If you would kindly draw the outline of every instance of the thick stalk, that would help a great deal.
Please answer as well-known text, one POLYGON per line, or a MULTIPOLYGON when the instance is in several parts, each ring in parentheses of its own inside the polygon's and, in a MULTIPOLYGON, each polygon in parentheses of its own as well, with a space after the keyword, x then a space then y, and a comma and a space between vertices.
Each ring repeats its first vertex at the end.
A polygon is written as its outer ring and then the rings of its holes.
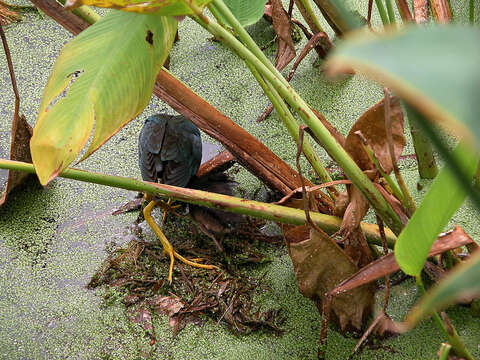
POLYGON ((390 24, 395 24, 396 22, 394 11, 392 3, 392 0, 385 0, 390 24))
MULTIPOLYGON (((258 82, 276 110, 283 122, 289 133, 297 144, 299 140, 299 127, 297 122, 286 105, 283 100, 272 86, 264 80, 258 72, 256 68, 247 61, 246 63, 252 73, 258 82)), ((305 156, 323 183, 331 182, 332 180, 329 174, 322 164, 320 159, 316 153, 308 139, 304 139, 302 149, 305 156)), ((339 194, 338 193, 333 185, 332 187, 326 188, 333 199, 339 194)))
MULTIPOLYGON (((271 204, 218 194, 155 183, 146 182, 135 179, 90 172, 83 170, 68 168, 59 175, 60 177, 119 188, 132 191, 148 193, 154 196, 166 197, 190 203, 223 210, 294 225, 302 225, 306 223, 305 212, 302 210, 271 204)), ((310 212, 311 220, 328 234, 333 234, 340 229, 342 219, 337 217, 314 212, 310 212)), ((8 169, 36 174, 33 165, 29 163, 0 159, 0 169, 8 169)), ((367 238, 371 243, 381 246, 381 237, 377 226, 373 224, 361 223, 361 227, 367 238)), ((393 249, 396 237, 390 229, 385 229, 388 246, 393 249)))
MULTIPOLYGON (((435 322, 447 338, 449 343, 453 348, 456 354, 461 357, 468 360, 475 360, 470 353, 469 353, 453 325, 448 330, 436 310, 432 315, 435 322)), ((416 282, 420 293, 424 296, 426 292, 420 275, 416 277, 416 282)))
POLYGON ((361 26, 361 24, 358 17, 354 16, 352 11, 348 7, 345 0, 314 0, 317 6, 320 10, 325 19, 329 24, 338 36, 343 36, 344 34, 361 26))
POLYGON ((407 105, 406 110, 415 151, 417 160, 420 177, 424 179, 433 179, 438 173, 438 169, 433 152, 433 149, 430 141, 420 127, 418 122, 419 120, 414 110, 413 112, 411 107, 407 105))
POLYGON ((312 19, 311 18, 309 14, 305 8, 301 0, 294 0, 297 7, 303 18, 308 25, 313 34, 315 34, 319 32, 319 30, 316 25, 316 22, 312 19))
MULTIPOLYGON (((398 216, 349 155, 345 151, 341 145, 334 139, 326 128, 315 115, 308 106, 279 73, 267 59, 270 66, 264 64, 231 34, 224 29, 218 24, 210 21, 199 12, 193 19, 224 43, 235 51, 239 57, 249 62, 256 67, 259 72, 298 113, 317 138, 321 141, 324 147, 327 151, 342 168, 349 178, 368 200, 384 221, 392 230, 395 234, 399 234, 402 228, 402 224, 398 216), (275 71, 269 71, 271 67, 275 71)), ((217 8, 228 21, 236 31, 235 19, 228 9, 226 9, 232 18, 232 23, 226 14, 224 14, 222 8, 217 6, 217 8)), ((248 34, 246 34, 255 47, 258 48, 248 34)), ((215 5, 222 1, 214 0, 215 5)))
POLYGON ((387 25, 389 24, 389 20, 385 9, 383 4, 382 0, 375 0, 376 6, 380 15, 383 25, 387 25))
POLYGON ((412 22, 413 20, 413 18, 408 4, 406 0, 396 0, 397 7, 404 23, 412 22))
POLYGON ((322 28, 317 16, 316 15, 311 6, 310 1, 311 0, 299 0, 303 6, 307 15, 311 19, 315 26, 317 31, 313 32, 315 33, 320 31, 324 32, 323 28, 322 28))
POLYGON ((209 10, 213 16, 214 16, 217 21, 222 27, 227 28, 227 26, 224 22, 220 15, 219 14, 217 10, 214 6, 210 7, 209 6, 209 10))

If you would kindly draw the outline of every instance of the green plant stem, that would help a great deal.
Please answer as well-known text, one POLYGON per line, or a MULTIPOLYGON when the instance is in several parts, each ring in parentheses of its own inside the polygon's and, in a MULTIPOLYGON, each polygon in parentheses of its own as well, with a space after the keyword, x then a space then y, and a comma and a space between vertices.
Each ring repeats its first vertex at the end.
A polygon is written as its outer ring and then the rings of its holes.
MULTIPOLYGON (((93 24, 102 18, 99 14, 94 11, 91 7, 84 5, 83 5, 71 11, 73 12, 73 13, 81 18, 85 21, 90 24, 93 24)), ((56 0, 58 1, 63 5, 65 5, 66 0, 56 0)))
MULTIPOLYGON (((475 1, 473 0, 469 0, 469 20, 471 25, 473 26, 475 22, 475 1)), ((451 7, 450 5, 450 9, 452 9, 451 7)), ((452 16, 453 18, 453 14, 452 12, 452 16)))
POLYGON ((374 164, 382 177, 386 180, 391 189, 393 193, 402 203, 405 207, 404 201, 404 197, 401 191, 390 176, 384 172, 378 160, 374 155, 373 151, 372 150, 367 144, 363 144, 365 150, 370 159, 374 164))
MULTIPOLYGON (((410 108, 410 110, 419 121, 418 122, 421 128, 430 139, 442 158, 444 158, 447 164, 451 169, 456 178, 466 191, 475 206, 480 210, 480 192, 478 187, 472 184, 472 177, 465 173, 465 169, 460 166, 461 162, 454 155, 441 138, 438 129, 434 128, 432 124, 421 114, 417 112, 414 108, 410 108)), ((470 151, 476 151, 473 147, 470 151)), ((476 156, 478 157, 478 152, 475 152, 476 156)))
POLYGON ((312 8, 309 0, 299 0, 303 6, 306 12, 316 27, 317 27, 318 31, 320 31, 324 32, 324 31, 318 19, 318 18, 312 8))
MULTIPOLYGON (((273 74, 277 77, 280 82, 286 86, 289 84, 262 51, 244 28, 238 21, 225 4, 220 0, 213 0, 207 7, 215 7, 217 11, 221 13, 223 17, 227 20, 243 43, 243 44, 237 41, 238 44, 231 43, 225 39, 221 39, 227 42, 227 45, 239 55, 237 49, 237 45, 244 46, 273 74)), ((210 31, 215 31, 215 24, 210 22, 201 22, 200 25, 210 31), (213 25, 212 29, 208 28, 213 25)), ((200 18, 202 14, 196 13, 200 18)), ((251 64, 255 66, 255 63, 251 64)))
MULTIPOLYGON (((438 326, 445 335, 449 343, 453 348, 455 352, 458 356, 462 357, 468 360, 475 360, 472 356, 468 351, 463 343, 456 330, 452 325, 451 329, 451 333, 448 331, 444 323, 436 311, 432 313, 433 319, 438 326)), ((421 275, 419 275, 415 277, 416 279, 416 283, 420 293, 421 293, 423 297, 426 293, 423 283, 421 279, 421 275)))
POLYGON ((404 201, 403 204, 407 210, 410 216, 414 213, 416 209, 416 205, 410 192, 407 187, 402 175, 398 169, 398 166, 395 166, 396 168, 394 173, 398 184, 402 192, 404 201))
POLYGON ((209 10, 213 16, 214 16, 216 20, 222 27, 227 28, 227 26, 224 22, 220 15, 219 14, 218 10, 213 6, 209 7, 209 10))
MULTIPOLYGON (((286 105, 283 100, 272 86, 264 80, 255 67, 250 62, 246 61, 246 63, 252 73, 258 82, 276 110, 293 139, 294 139, 297 144, 299 140, 299 127, 297 122, 286 105)), ((304 139, 303 144, 303 152, 322 182, 331 182, 332 180, 328 172, 324 167, 308 139, 304 139)), ((334 186, 326 188, 333 200, 338 194, 334 186)))
POLYGON ((392 3, 392 0, 385 0, 390 24, 396 24, 395 14, 394 11, 392 3))
POLYGON ((389 24, 389 20, 385 9, 383 4, 382 0, 375 0, 376 6, 380 15, 383 25, 387 25, 389 24))
MULTIPOLYGON (((166 197, 185 202, 242 214, 279 222, 295 225, 302 225, 306 223, 305 211, 278 205, 265 203, 208 192, 142 181, 135 179, 90 172, 72 168, 68 168, 61 173, 59 177, 114 187, 132 191, 148 193, 154 196, 166 197)), ((343 219, 310 211, 311 220, 323 230, 330 234, 338 231, 343 219)), ((0 159, 0 169, 6 169, 36 174, 33 164, 12 160, 0 159)), ((367 238, 372 244, 381 246, 381 237, 377 226, 373 224, 361 223, 361 227, 367 238)), ((392 249, 397 238, 389 229, 385 229, 388 247, 392 249)))
POLYGON ((439 360, 448 360, 449 354, 451 349, 451 345, 447 343, 442 343, 440 350, 439 356, 439 360))
POLYGON ((343 148, 332 136, 303 100, 294 90, 268 60, 255 43, 237 21, 226 6, 220 7, 217 3, 224 3, 219 0, 211 1, 232 26, 242 40, 244 36, 248 37, 249 47, 257 49, 266 60, 269 65, 265 65, 258 57, 253 54, 231 34, 226 31, 218 24, 211 21, 200 13, 196 13, 193 19, 217 38, 235 51, 239 57, 250 62, 259 72, 298 113, 306 124, 321 142, 327 151, 342 168, 348 177, 367 199, 394 233, 398 235, 402 228, 402 224, 398 216, 367 177, 343 148))
POLYGON ((406 110, 415 151, 417 160, 420 177, 424 179, 433 179, 438 173, 438 169, 433 152, 432 144, 427 136, 422 130, 419 123, 420 120, 417 114, 410 105, 406 104, 406 110))

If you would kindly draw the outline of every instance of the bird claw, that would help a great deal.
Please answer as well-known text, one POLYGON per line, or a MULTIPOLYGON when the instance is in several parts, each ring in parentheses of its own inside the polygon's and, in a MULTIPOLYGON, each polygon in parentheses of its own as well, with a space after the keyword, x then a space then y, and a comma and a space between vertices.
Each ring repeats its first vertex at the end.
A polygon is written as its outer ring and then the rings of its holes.
POLYGON ((157 202, 157 206, 159 206, 163 211, 163 216, 162 220, 164 224, 166 218, 167 212, 172 212, 174 215, 179 216, 180 216, 175 210, 181 207, 181 204, 174 205, 170 205, 172 204, 172 199, 170 198, 169 197, 168 201, 160 200, 157 202))

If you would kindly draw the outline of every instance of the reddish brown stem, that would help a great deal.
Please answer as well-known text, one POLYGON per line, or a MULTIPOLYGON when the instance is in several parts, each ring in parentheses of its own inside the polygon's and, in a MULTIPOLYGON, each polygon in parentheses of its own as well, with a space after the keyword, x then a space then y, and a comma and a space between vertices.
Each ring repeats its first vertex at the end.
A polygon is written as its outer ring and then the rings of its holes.
POLYGON ((231 164, 235 161, 235 157, 227 150, 224 150, 212 158, 201 165, 196 175, 200 177, 214 171, 224 171, 229 168, 231 164))
POLYGON ((429 19, 429 9, 428 0, 413 0, 412 4, 413 4, 415 22, 418 24, 428 23, 429 19))
POLYGON ((431 0, 431 4, 433 15, 437 22, 443 24, 449 23, 450 22, 452 18, 452 14, 447 0, 431 0))
POLYGON ((412 14, 406 0, 396 0, 398 10, 399 10, 400 15, 405 23, 412 22, 413 20, 412 14))

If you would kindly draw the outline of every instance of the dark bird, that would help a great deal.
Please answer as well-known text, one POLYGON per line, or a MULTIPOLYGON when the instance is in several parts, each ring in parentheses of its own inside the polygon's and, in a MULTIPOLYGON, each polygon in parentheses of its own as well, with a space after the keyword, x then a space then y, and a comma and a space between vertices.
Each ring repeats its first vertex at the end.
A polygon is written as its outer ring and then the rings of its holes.
MULTIPOLYGON (((146 120, 139 137, 139 166, 143 180, 153 182, 208 191, 232 196, 235 183, 225 173, 208 174, 201 177, 195 177, 202 159, 202 143, 199 129, 185 117, 160 114, 156 114, 146 120)), ((211 238, 215 243, 218 249, 222 249, 216 238, 231 231, 232 226, 243 219, 240 215, 225 212, 196 205, 189 205, 189 212, 201 231, 211 238)), ((216 268, 215 266, 196 263, 182 257, 174 251, 172 246, 151 216, 151 211, 156 204, 165 209, 164 218, 167 210, 178 207, 170 205, 170 198, 168 203, 146 196, 149 203, 143 211, 145 219, 159 238, 170 259, 169 279, 171 283, 174 259, 175 258, 192 266, 210 269, 216 268)))

